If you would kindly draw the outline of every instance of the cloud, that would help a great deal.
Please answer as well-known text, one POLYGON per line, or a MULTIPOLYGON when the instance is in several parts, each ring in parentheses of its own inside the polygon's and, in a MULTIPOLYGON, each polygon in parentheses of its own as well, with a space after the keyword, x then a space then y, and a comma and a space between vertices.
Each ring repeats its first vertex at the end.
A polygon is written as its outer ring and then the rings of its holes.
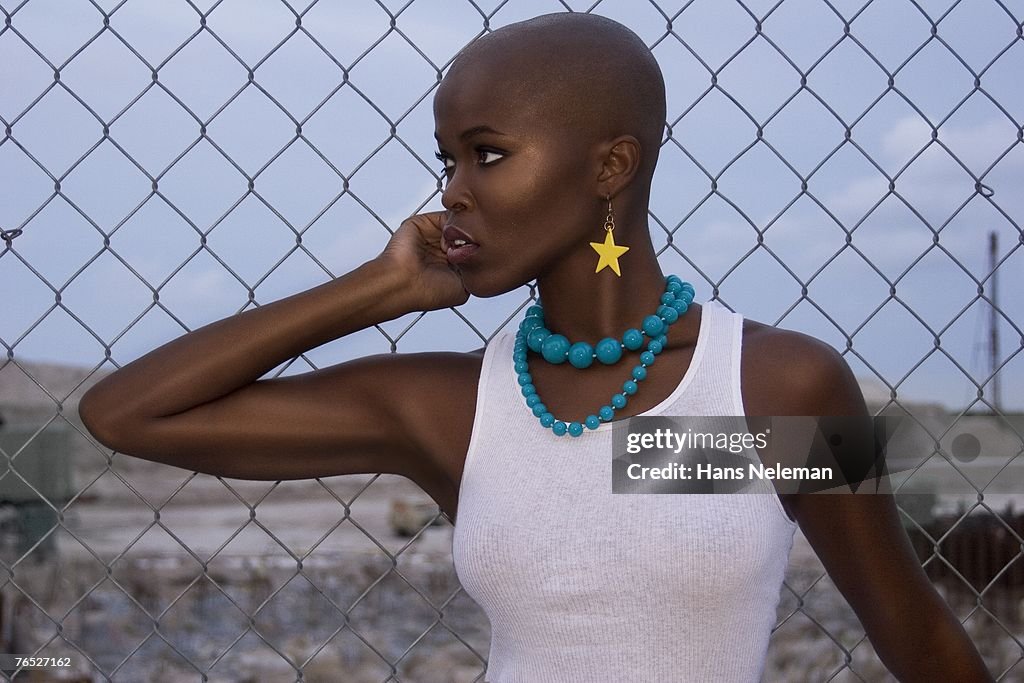
MULTIPOLYGON (((882 150, 890 159, 899 160, 905 160, 910 158, 929 142, 931 135, 931 130, 928 124, 916 114, 899 119, 891 129, 882 136, 882 150)), ((943 132, 947 131, 947 127, 943 127, 943 132)))
MULTIPOLYGON (((937 140, 953 151, 966 165, 977 173, 981 172, 1015 142, 1015 129, 1004 117, 993 117, 974 125, 962 125, 944 124, 939 127, 937 140)), ((882 149, 889 158, 895 160, 908 160, 931 141, 931 127, 918 115, 910 115, 898 120, 882 138, 882 149)), ((915 165, 920 161, 915 159, 915 165)))
MULTIPOLYGON (((973 180, 945 150, 934 144, 915 160, 896 181, 895 190, 937 227, 974 192, 973 180)), ((944 125, 939 130, 939 140, 952 150, 953 154, 976 173, 983 171, 1015 140, 1007 136, 1008 126, 1004 119, 992 118, 971 126, 944 125)), ((830 209, 860 216, 887 192, 888 183, 881 174, 873 172, 847 181, 840 190, 823 195, 822 200, 830 209)), ((882 136, 882 148, 889 157, 908 159, 930 140, 931 130, 919 117, 911 116, 899 120, 882 136)), ((1009 155, 999 163, 1002 177, 1024 175, 1024 155, 1009 155)))

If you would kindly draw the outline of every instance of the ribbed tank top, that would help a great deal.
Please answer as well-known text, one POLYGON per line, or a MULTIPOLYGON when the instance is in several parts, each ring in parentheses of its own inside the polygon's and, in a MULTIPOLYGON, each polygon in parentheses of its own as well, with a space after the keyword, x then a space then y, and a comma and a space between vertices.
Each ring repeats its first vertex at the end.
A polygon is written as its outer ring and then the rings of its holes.
MULTIPOLYGON (((484 610, 492 627, 486 679, 488 683, 612 683, 680 681, 760 681, 796 523, 789 520, 776 494, 612 494, 612 424, 604 423, 578 437, 558 436, 540 426, 520 392, 512 359, 514 333, 504 332, 493 339, 484 352, 471 439, 462 476, 452 550, 455 568, 463 588, 484 610)), ((664 401, 640 415, 695 416, 743 416, 740 377, 742 317, 713 301, 704 304, 692 362, 676 388, 664 401)))

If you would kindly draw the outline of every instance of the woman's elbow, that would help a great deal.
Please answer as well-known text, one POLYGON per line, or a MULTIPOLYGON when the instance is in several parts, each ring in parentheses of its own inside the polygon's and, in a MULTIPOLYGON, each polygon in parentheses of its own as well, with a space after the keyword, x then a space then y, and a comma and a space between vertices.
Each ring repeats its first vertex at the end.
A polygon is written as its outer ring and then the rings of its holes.
POLYGON ((80 401, 78 407, 79 418, 84 426, 96 441, 108 448, 118 450, 118 443, 128 427, 129 420, 117 413, 113 406, 106 402, 98 399, 93 394, 92 398, 87 391, 80 401))

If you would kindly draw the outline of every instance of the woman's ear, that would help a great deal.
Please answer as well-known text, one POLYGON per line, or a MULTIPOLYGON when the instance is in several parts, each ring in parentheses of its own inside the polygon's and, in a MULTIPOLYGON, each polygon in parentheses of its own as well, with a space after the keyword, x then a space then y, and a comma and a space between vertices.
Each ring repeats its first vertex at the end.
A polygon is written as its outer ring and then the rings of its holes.
POLYGON ((639 142, 633 135, 623 135, 606 144, 601 171, 597 180, 602 183, 601 194, 614 196, 631 183, 640 167, 642 150, 639 142))

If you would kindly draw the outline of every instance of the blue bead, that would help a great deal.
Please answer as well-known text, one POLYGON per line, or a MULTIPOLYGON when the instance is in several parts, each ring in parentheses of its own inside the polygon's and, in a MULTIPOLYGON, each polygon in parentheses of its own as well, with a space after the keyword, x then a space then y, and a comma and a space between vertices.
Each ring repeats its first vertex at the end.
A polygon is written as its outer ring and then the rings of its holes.
POLYGON ((536 387, 532 384, 528 384, 521 387, 521 392, 524 397, 529 395, 536 394, 536 387))
POLYGON ((548 411, 547 407, 542 403, 538 403, 532 406, 532 411, 535 416, 539 417, 543 414, 548 411))
POLYGON ((538 394, 532 394, 526 397, 526 405, 531 408, 538 403, 542 401, 538 394))
POLYGON ((635 328, 630 328, 624 333, 622 342, 628 350, 634 351, 638 349, 642 346, 644 340, 644 336, 642 332, 635 328))
POLYGON ((528 372, 528 364, 524 361, 516 361, 514 365, 514 369, 517 373, 528 372))
POLYGON ((671 306, 663 305, 658 307, 656 314, 667 324, 673 324, 679 319, 679 312, 671 306))
POLYGON ((648 336, 653 337, 660 335, 665 326, 663 321, 657 315, 649 315, 644 318, 642 325, 644 331, 648 336))
POLYGON ((571 437, 576 437, 580 436, 583 432, 583 425, 578 422, 571 422, 568 426, 568 431, 571 437))
POLYGON ((525 315, 530 316, 543 317, 543 308, 538 305, 531 305, 526 311, 525 315))
POLYGON ((676 299, 685 301, 688 305, 693 302, 694 295, 686 290, 684 290, 677 294, 676 299))
POLYGON ((600 408, 599 413, 599 417, 601 420, 606 422, 611 421, 614 416, 614 412, 611 406, 605 405, 600 408))
MULTIPOLYGON (((674 294, 678 292, 682 291, 682 284, 678 282, 673 281, 669 281, 666 287, 667 292, 674 294)), ((669 301, 665 303, 670 303, 669 301)), ((664 296, 663 299, 664 302, 664 296)))
POLYGON ((520 386, 524 386, 532 383, 532 377, 529 372, 521 372, 518 376, 518 382, 520 386))
POLYGON ((584 369, 588 367, 592 364, 594 351, 592 346, 585 342, 577 342, 571 346, 568 352, 568 360, 573 366, 580 369, 584 369))
POLYGON ((606 337, 599 342, 596 347, 596 352, 598 360, 606 365, 610 365, 614 364, 620 360, 622 356, 622 347, 618 341, 610 337, 606 337))
POLYGON ((544 412, 540 417, 540 422, 542 426, 546 428, 551 427, 555 420, 553 414, 549 412, 544 412))
POLYGON ((649 366, 653 364, 655 360, 654 354, 649 351, 645 351, 640 354, 640 361, 645 365, 649 366))
POLYGON ((542 326, 531 331, 527 336, 527 341, 528 347, 536 353, 540 353, 542 343, 547 337, 551 336, 551 332, 542 326))
POLYGON ((637 366, 633 368, 632 373, 633 378, 638 381, 642 381, 646 378, 647 372, 645 368, 641 366, 637 366))
POLYGON ((664 333, 655 338, 656 342, 657 341, 661 344, 663 348, 668 345, 667 344, 667 337, 664 333))
POLYGON ((670 274, 666 276, 666 280, 669 282, 677 282, 681 284, 683 283, 682 281, 677 275, 673 274, 670 274))
POLYGON ((670 303, 676 299, 675 295, 671 292, 666 292, 662 294, 660 299, 661 303, 666 305, 670 303))
POLYGON ((670 304, 673 308, 675 308, 681 315, 687 311, 689 304, 688 302, 682 299, 678 299, 670 304))
POLYGON ((622 394, 616 394, 611 397, 611 402, 614 407, 618 409, 625 407, 627 401, 626 397, 622 394))
POLYGON ((543 356, 549 363, 556 364, 562 364, 567 358, 569 349, 571 345, 569 341, 564 335, 558 334, 553 334, 544 339, 541 348, 541 352, 543 356))
POLYGON ((659 341, 655 340, 651 340, 648 344, 647 349, 652 353, 656 355, 660 353, 663 349, 662 345, 659 341))
POLYGON ((684 291, 688 291, 691 295, 691 296, 695 295, 695 291, 693 285, 687 282, 681 282, 682 287, 684 291))
POLYGON ((587 428, 593 430, 597 429, 600 424, 600 420, 598 416, 594 415, 589 415, 585 420, 585 424, 587 428))
POLYGON ((623 385, 623 389, 627 394, 632 395, 636 394, 638 390, 638 386, 635 381, 631 380, 627 380, 623 385))
POLYGON ((525 334, 527 334, 538 327, 543 327, 544 324, 542 319, 535 317, 527 317, 519 324, 519 330, 525 334))
POLYGON ((526 362, 527 358, 527 355, 525 351, 520 352, 514 352, 513 357, 514 362, 526 362))
POLYGON ((564 422, 560 421, 555 421, 552 426, 552 430, 557 436, 561 436, 565 434, 567 430, 567 426, 564 422))

